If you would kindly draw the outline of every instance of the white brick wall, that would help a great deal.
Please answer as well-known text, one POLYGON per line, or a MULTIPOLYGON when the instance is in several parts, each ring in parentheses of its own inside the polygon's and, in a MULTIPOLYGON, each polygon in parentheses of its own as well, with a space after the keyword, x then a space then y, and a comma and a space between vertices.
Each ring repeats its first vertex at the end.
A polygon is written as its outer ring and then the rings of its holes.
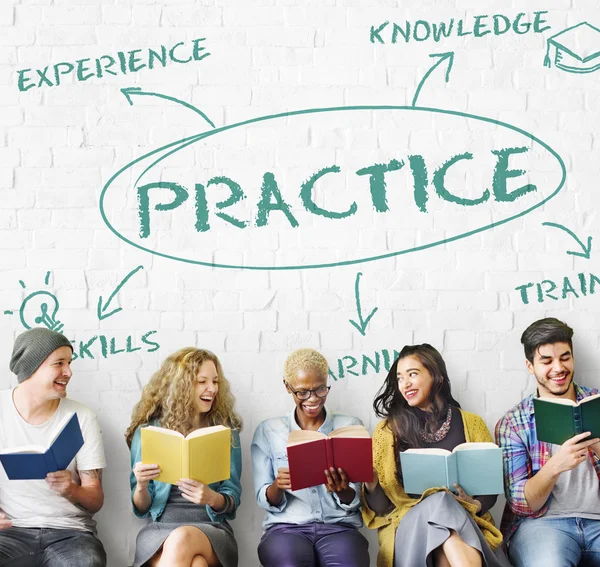
MULTIPOLYGON (((281 385, 282 364, 291 349, 309 345, 326 353, 335 375, 355 358, 359 363, 332 387, 331 408, 360 416, 372 430, 377 421, 370 404, 386 373, 362 372, 362 357, 416 342, 430 342, 442 351, 452 373, 456 395, 465 408, 482 414, 489 426, 534 386, 524 370, 520 333, 535 318, 555 315, 575 326, 579 381, 599 387, 600 289, 590 294, 589 274, 600 276, 598 210, 598 74, 572 75, 542 65, 546 38, 581 20, 600 25, 588 2, 555 1, 545 18, 553 28, 543 34, 472 37, 390 44, 392 22, 470 18, 481 13, 514 15, 541 9, 530 0, 511 8, 499 0, 485 4, 467 0, 418 1, 376 0, 5 0, 0 7, 0 311, 4 321, 0 335, 1 388, 15 386, 7 367, 14 336, 20 332, 19 307, 34 290, 51 290, 60 302, 59 318, 78 350, 96 335, 118 349, 143 347, 132 353, 104 354, 99 337, 88 348, 94 357, 75 360, 70 394, 90 406, 101 419, 110 462, 105 477, 106 502, 97 518, 111 567, 130 565, 139 524, 129 509, 129 456, 122 436, 141 388, 169 352, 190 344, 214 350, 222 359, 247 426, 242 435, 244 457, 243 504, 233 525, 240 545, 241 567, 255 567, 262 514, 253 500, 250 441, 257 422, 292 406, 281 385), (418 104, 502 120, 540 138, 561 156, 568 170, 566 186, 553 200, 525 216, 464 239, 378 261, 311 270, 258 271, 214 268, 169 260, 130 246, 108 229, 98 209, 101 189, 120 168, 161 146, 210 129, 200 116, 173 101, 133 94, 131 107, 118 89, 133 86, 191 103, 220 126, 290 110, 350 105, 408 105, 433 61, 429 53, 456 52, 449 83, 444 82, 445 66, 436 69, 422 88, 418 104), (206 60, 120 74, 78 82, 65 76, 61 85, 18 91, 17 70, 29 69, 37 86, 36 70, 62 62, 99 56, 184 42, 179 56, 189 57, 192 39, 205 37, 206 60), (357 271, 363 273, 360 286, 363 319, 378 306, 363 338, 348 321, 358 319, 354 289, 357 271), (143 265, 106 308, 123 310, 100 322, 96 314, 99 296, 105 302, 127 273, 143 265), (580 249, 570 236, 541 222, 561 223, 585 242, 594 237, 590 260, 566 254, 580 249), (558 299, 538 302, 535 283, 554 280, 558 299), (385 45, 369 42, 369 29, 388 20, 385 45), (560 295, 566 276, 581 297, 560 295), (515 288, 532 282, 527 306, 515 288), (586 297, 577 286, 579 272, 589 281, 586 297)), ((378 256, 426 245, 515 215, 542 200, 537 197, 460 209, 439 199, 432 181, 436 169, 453 155, 472 151, 474 159, 448 171, 446 188, 472 198, 491 188, 495 145, 531 146, 530 139, 487 123, 437 114, 391 111, 315 114, 263 122, 213 135, 168 159, 145 175, 140 184, 158 180, 181 182, 190 192, 188 201, 174 212, 151 212, 152 239, 140 241, 134 180, 150 162, 145 161, 115 180, 106 213, 113 226, 141 246, 202 261, 245 266, 328 264, 378 256), (267 227, 238 230, 217 217, 214 205, 229 196, 224 186, 208 188, 210 233, 194 231, 194 185, 225 174, 238 182, 247 197, 240 207, 221 211, 255 222, 263 174, 273 172, 280 191, 300 225, 293 230, 280 211, 271 211, 267 227), (321 168, 336 164, 343 170, 316 183, 313 197, 319 206, 342 212, 356 201, 359 211, 349 219, 329 220, 305 212, 299 197, 301 184, 321 168), (402 170, 386 176, 388 213, 373 213, 368 176, 357 177, 356 170, 393 159, 406 161, 402 170), (423 154, 429 179, 427 213, 416 211, 408 155, 423 154)), ((514 168, 535 164, 530 175, 545 197, 553 191, 560 175, 555 158, 540 150, 532 158, 514 158, 514 168)), ((367 533, 375 566, 376 536, 367 533)), ((526 182, 522 178, 508 181, 509 192, 526 182)))

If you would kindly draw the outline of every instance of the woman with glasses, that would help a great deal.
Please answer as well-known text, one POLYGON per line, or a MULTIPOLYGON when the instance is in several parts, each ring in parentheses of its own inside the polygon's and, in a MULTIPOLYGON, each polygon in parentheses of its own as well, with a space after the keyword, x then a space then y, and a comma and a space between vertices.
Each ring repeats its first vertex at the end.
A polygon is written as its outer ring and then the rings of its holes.
POLYGON ((262 422, 256 429, 251 447, 255 490, 258 503, 266 512, 263 527, 265 531, 258 547, 259 560, 264 567, 317 567, 322 566, 369 567, 368 543, 358 530, 362 523, 360 509, 360 484, 350 483, 342 469, 324 471, 325 482, 321 485, 295 491, 291 490, 286 446, 290 431, 300 429, 320 431, 325 434, 346 425, 362 425, 359 419, 331 412, 324 406, 330 388, 327 384, 328 364, 325 358, 314 349, 298 349, 290 355, 284 365, 284 385, 294 402, 294 407, 287 415, 262 422))
POLYGON ((364 484, 364 499, 363 516, 368 527, 378 530, 380 548, 377 567, 411 567, 415 566, 440 567, 500 567, 509 565, 500 549, 503 537, 494 525, 489 510, 495 503, 497 496, 468 495, 456 484, 457 495, 439 488, 433 488, 422 495, 409 495, 404 492, 402 471, 399 460, 400 452, 413 448, 436 448, 450 450, 464 442, 493 442, 485 423, 479 416, 462 410, 452 395, 445 363, 439 352, 429 344, 404 346, 392 367, 374 402, 375 414, 385 419, 377 425, 373 436, 374 482, 364 484))

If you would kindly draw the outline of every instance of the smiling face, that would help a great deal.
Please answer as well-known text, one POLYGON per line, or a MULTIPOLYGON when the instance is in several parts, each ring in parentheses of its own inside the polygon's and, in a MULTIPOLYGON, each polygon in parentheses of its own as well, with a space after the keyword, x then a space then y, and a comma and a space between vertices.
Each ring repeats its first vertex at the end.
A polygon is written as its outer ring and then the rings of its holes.
POLYGON ((291 393, 296 405, 296 411, 299 423, 303 416, 311 420, 319 418, 324 410, 326 396, 322 398, 317 397, 315 390, 321 387, 327 387, 327 376, 324 376, 314 370, 298 370, 294 381, 285 387, 291 393), (293 391, 299 392, 305 390, 313 390, 307 400, 299 400, 293 391))
POLYGON ((573 381, 574 371, 574 360, 571 347, 568 343, 562 342, 541 345, 534 354, 533 363, 526 359, 526 363, 529 373, 534 375, 538 384, 540 397, 574 397, 574 391, 573 381))
POLYGON ((410 407, 416 407, 425 411, 429 410, 431 405, 429 397, 434 381, 434 379, 430 372, 423 365, 418 357, 410 355, 403 358, 399 359, 397 366, 398 389, 410 407))
POLYGON ((219 378, 215 364, 210 360, 205 360, 201 365, 198 374, 196 383, 194 388, 195 404, 200 413, 208 413, 211 409, 218 393, 218 384, 219 378))
POLYGON ((66 397, 67 386, 72 375, 70 366, 72 359, 72 348, 64 346, 55 350, 47 357, 33 374, 23 384, 27 384, 27 388, 33 388, 36 394, 49 401, 66 397))

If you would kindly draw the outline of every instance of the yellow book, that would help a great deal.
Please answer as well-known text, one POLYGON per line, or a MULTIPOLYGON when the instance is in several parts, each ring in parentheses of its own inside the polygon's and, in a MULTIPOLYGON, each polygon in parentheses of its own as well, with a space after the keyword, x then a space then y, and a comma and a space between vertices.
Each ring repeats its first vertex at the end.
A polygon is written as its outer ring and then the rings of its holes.
POLYGON ((198 429, 190 433, 185 437, 179 432, 155 426, 144 427, 141 431, 142 459, 142 464, 157 464, 162 471, 156 480, 167 483, 175 484, 182 478, 190 478, 208 484, 228 479, 230 475, 230 455, 231 433, 230 429, 221 425, 198 429))

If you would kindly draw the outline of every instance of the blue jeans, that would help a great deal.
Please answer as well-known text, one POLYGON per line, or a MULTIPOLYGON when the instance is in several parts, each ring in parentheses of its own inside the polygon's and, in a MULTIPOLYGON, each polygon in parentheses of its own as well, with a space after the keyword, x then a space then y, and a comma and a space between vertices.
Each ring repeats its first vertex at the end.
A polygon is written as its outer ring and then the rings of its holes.
POLYGON ((510 540, 509 551, 509 559, 514 567, 575 567, 579 565, 593 567, 600 566, 600 520, 594 520, 572 517, 561 517, 557 516, 523 520, 510 540))
POLYGON ((0 567, 106 567, 106 556, 101 541, 90 532, 72 529, 30 528, 11 527, 5 530, 0 531, 0 567))

